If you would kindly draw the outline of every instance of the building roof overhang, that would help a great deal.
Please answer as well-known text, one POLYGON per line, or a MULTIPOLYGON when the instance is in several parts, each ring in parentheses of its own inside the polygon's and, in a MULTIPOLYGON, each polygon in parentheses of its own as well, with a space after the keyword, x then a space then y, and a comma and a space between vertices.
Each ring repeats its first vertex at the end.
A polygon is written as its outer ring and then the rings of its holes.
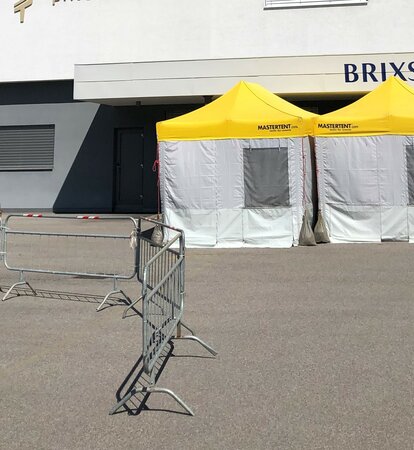
POLYGON ((160 61, 75 65, 74 99, 112 105, 187 104, 204 104, 207 98, 221 95, 241 80, 259 83, 267 89, 286 98, 315 98, 350 97, 367 93, 379 85, 385 78, 396 74, 410 82, 414 82, 414 53, 376 54, 358 55, 334 55, 269 57, 160 61))

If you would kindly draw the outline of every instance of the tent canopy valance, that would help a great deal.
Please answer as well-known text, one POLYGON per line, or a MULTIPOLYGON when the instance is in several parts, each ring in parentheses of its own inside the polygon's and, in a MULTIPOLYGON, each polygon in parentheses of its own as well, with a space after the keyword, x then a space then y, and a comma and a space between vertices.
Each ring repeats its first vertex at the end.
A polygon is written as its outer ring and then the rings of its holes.
POLYGON ((319 117, 315 123, 315 136, 350 136, 397 135, 414 135, 414 89, 403 81, 395 77, 391 77, 376 89, 350 105, 328 114, 319 117))
POLYGON ((241 81, 229 91, 211 103, 194 111, 176 118, 157 123, 157 133, 159 141, 205 140, 223 139, 242 139, 293 137, 304 136, 312 134, 313 122, 315 115, 293 105, 268 91, 258 84, 241 81))

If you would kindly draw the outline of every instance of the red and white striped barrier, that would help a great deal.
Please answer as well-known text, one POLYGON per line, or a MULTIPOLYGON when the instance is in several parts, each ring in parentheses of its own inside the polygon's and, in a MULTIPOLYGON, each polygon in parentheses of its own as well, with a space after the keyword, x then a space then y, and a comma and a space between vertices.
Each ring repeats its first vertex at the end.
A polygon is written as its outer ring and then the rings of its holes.
POLYGON ((98 216, 77 216, 77 219, 90 220, 97 220, 101 218, 98 216))

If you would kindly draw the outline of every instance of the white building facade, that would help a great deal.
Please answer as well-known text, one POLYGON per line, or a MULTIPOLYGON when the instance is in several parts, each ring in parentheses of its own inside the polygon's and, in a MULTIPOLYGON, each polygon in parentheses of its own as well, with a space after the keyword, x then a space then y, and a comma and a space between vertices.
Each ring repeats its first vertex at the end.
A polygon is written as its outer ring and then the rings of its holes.
POLYGON ((196 108, 228 90, 241 79, 258 82, 268 89, 301 106, 321 114, 350 103, 393 74, 414 85, 413 17, 414 5, 410 0, 189 0, 149 2, 142 0, 4 0, 0 5, 1 55, 0 92, 0 204, 7 209, 52 209, 57 212, 150 212, 157 208, 156 174, 151 170, 156 154, 155 122, 196 108))

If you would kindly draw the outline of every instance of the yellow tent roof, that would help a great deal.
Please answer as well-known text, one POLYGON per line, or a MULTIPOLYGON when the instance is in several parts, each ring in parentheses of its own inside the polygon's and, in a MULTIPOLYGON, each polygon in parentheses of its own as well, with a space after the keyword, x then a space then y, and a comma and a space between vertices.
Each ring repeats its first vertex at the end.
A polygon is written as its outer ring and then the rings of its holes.
POLYGON ((312 133, 314 114, 301 109, 273 94, 258 84, 241 81, 229 91, 211 103, 194 111, 176 118, 157 123, 158 141, 193 140, 221 139, 236 138, 265 138, 282 137, 305 136, 312 133))
POLYGON ((339 136, 348 135, 352 136, 393 134, 394 135, 414 135, 414 89, 406 83, 395 77, 391 77, 384 82, 374 90, 350 105, 331 113, 319 116, 315 122, 315 136, 339 136))

